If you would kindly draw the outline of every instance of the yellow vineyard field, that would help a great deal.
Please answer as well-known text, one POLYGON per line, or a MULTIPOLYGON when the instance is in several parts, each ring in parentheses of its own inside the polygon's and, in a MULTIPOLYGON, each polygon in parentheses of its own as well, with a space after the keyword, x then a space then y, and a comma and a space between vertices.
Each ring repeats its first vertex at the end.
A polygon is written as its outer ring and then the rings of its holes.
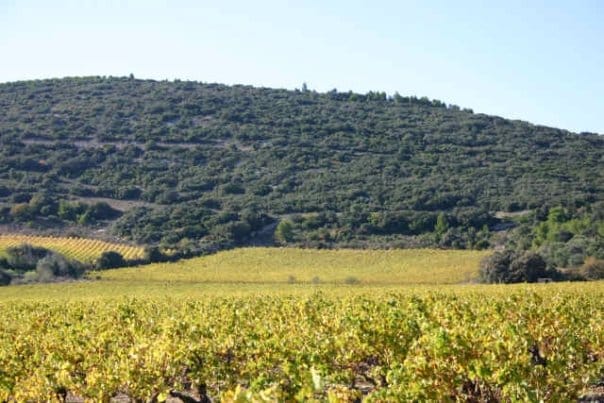
POLYGON ((42 247, 58 252, 70 258, 85 262, 90 262, 96 259, 105 251, 115 251, 121 254, 126 259, 133 259, 142 258, 144 253, 143 248, 129 245, 105 242, 105 241, 91 239, 70 237, 54 237, 6 234, 0 234, 0 254, 8 248, 25 244, 42 247))
POLYGON ((467 283, 475 280, 480 260, 490 252, 486 251, 471 251, 424 249, 392 250, 321 250, 286 248, 242 248, 229 251, 224 251, 213 255, 165 264, 158 264, 100 272, 101 278, 107 280, 135 281, 239 283, 319 283, 389 285, 412 284, 452 284, 467 283))
POLYGON ((200 392, 214 401, 429 401, 573 401, 594 388, 604 375, 604 282, 501 285, 473 285, 479 261, 487 252, 426 250, 370 251, 346 250, 334 251, 269 248, 246 248, 168 264, 157 264, 92 273, 91 280, 62 283, 0 287, 0 401, 108 401, 119 394, 135 401, 161 401, 186 393, 200 400, 200 392))
MULTIPOLYGON (((273 285, 271 289, 247 284, 247 295, 213 294, 208 284, 201 287, 210 293, 204 295, 195 283, 177 285, 178 292, 151 284, 145 296, 140 288, 134 297, 101 297, 55 299, 38 284, 38 297, 27 300, 5 299, 0 291, 0 401, 60 401, 66 394, 91 401, 109 401, 114 395, 125 394, 136 401, 163 401, 175 393, 203 391, 211 398, 221 401, 353 401, 359 398, 376 401, 573 401, 600 380, 604 366, 604 283, 576 284, 496 286, 408 286, 393 288, 326 285, 320 286, 294 286, 294 292, 276 293, 270 291, 289 289, 290 285, 273 285)), ((67 294, 75 284, 54 284, 67 294)), ((107 295, 115 295, 110 282, 104 282, 107 295)))

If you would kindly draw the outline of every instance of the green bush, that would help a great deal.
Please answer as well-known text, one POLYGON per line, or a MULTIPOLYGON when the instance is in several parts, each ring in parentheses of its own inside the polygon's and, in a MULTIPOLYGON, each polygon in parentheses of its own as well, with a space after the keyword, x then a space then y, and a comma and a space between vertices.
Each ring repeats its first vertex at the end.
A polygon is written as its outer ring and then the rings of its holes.
POLYGON ((95 262, 95 268, 100 269, 108 269, 121 267, 126 265, 126 262, 121 254, 117 252, 113 251, 104 251, 101 255, 95 262))
POLYGON ((53 277, 66 278, 78 278, 82 276, 85 270, 84 265, 76 261, 68 259, 64 256, 56 253, 51 253, 38 261, 36 265, 36 271, 39 275, 41 281, 50 281, 53 277))
POLYGON ((604 279, 604 260, 599 260, 593 257, 589 257, 581 267, 579 270, 579 274, 584 278, 588 280, 597 280, 604 279))
POLYGON ((144 255, 143 260, 148 263, 161 262, 166 260, 166 257, 157 246, 146 246, 144 250, 144 255))
POLYGON ((537 282, 539 278, 546 278, 559 279, 561 276, 557 270, 549 270, 542 256, 534 252, 529 251, 521 253, 518 253, 511 250, 506 250, 502 252, 496 252, 482 260, 480 270, 480 279, 486 283, 509 283, 532 282, 537 282))
POLYGON ((24 244, 22 245, 8 248, 6 252, 6 262, 10 268, 18 272, 23 272, 35 270, 37 262, 53 252, 49 250, 41 247, 36 247, 29 244, 24 244))
POLYGON ((69 259, 62 255, 53 251, 44 248, 31 246, 33 245, 26 244, 10 248, 6 251, 7 258, 0 260, 0 285, 7 285, 13 283, 24 283, 47 282, 55 281, 57 279, 74 278, 78 278, 82 276, 86 269, 85 265, 77 261, 69 259))
POLYGON ((8 285, 11 283, 12 277, 11 275, 4 270, 2 269, 0 269, 0 286, 8 285))

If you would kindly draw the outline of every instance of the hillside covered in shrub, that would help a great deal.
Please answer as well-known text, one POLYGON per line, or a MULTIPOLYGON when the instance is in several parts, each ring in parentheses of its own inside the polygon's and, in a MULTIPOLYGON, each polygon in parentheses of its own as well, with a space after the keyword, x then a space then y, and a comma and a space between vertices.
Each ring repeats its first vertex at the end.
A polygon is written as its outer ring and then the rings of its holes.
MULTIPOLYGON (((178 81, 173 82, 104 77, 87 77, 19 82, 0 84, 0 222, 11 228, 23 228, 82 231, 88 235, 102 233, 144 244, 163 245, 193 254, 232 245, 283 244, 324 247, 343 246, 435 246, 461 248, 485 248, 492 242, 492 233, 508 225, 505 213, 539 210, 545 223, 549 209, 561 207, 569 217, 594 215, 604 199, 604 138, 596 134, 581 134, 480 114, 435 100, 382 93, 314 92, 305 88, 296 91, 178 81)), ((547 229, 544 223, 531 243, 541 248, 547 242, 568 242, 573 236, 572 228, 566 228, 560 237, 547 229)))

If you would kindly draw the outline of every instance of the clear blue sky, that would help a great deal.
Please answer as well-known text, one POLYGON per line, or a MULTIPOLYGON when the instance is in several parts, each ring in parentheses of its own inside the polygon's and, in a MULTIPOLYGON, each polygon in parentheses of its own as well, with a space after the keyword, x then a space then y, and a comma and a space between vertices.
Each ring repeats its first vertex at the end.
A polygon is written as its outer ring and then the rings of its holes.
POLYGON ((299 89, 304 81, 310 89, 364 92, 372 90, 435 98, 480 112, 578 131, 604 132, 604 0, 398 1, 330 1, 326 0, 292 1, 183 1, 0 0, 0 82, 40 78, 91 75, 125 76, 131 73, 140 78, 174 79, 299 89))

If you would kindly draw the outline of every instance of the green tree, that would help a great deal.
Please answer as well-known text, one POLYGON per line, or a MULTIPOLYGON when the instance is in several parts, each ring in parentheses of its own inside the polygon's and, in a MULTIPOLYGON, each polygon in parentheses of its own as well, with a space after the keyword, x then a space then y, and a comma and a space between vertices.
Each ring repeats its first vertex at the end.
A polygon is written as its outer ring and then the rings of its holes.
POLYGON ((496 252, 492 255, 487 257, 481 262, 480 273, 480 277, 483 282, 490 283, 506 283, 535 282, 542 277, 548 277, 558 279, 562 276, 557 270, 548 270, 545 261, 541 255, 530 251, 519 254, 511 250, 506 250, 502 252, 496 252))
POLYGON ((99 269, 104 269, 117 268, 125 265, 126 263, 123 257, 120 253, 113 251, 107 251, 102 253, 100 257, 95 261, 95 267, 99 269))
POLYGON ((444 235, 446 234, 448 229, 449 229, 449 225, 446 216, 444 212, 440 212, 437 217, 435 227, 434 226, 435 237, 437 242, 441 240, 444 235))
POLYGON ((534 252, 528 251, 516 257, 510 264, 510 282, 536 282, 541 277, 551 277, 553 273, 549 273, 546 267, 546 263, 542 256, 534 252))
POLYGON ((281 220, 276 228, 274 236, 276 241, 281 244, 286 244, 293 240, 293 224, 288 220, 281 220))
POLYGON ((157 246, 146 246, 144 249, 144 255, 143 260, 150 263, 156 262, 160 262, 165 261, 166 257, 160 250, 157 246))

